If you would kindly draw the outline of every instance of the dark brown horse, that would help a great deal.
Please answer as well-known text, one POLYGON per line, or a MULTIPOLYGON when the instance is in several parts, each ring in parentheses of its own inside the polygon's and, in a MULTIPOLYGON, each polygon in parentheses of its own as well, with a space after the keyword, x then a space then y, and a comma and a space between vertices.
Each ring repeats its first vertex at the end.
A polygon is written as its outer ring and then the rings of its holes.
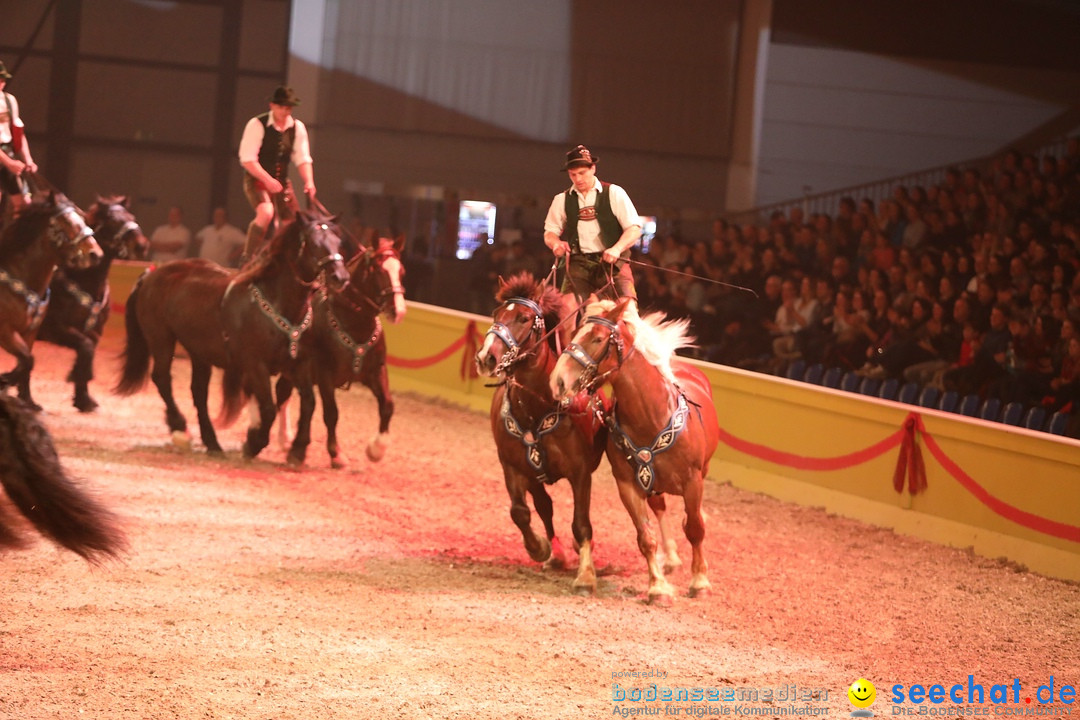
POLYGON ((58 267, 50 285, 50 303, 39 332, 38 339, 75 350, 74 364, 68 378, 75 385, 73 404, 80 412, 91 412, 99 406, 89 392, 89 383, 93 378, 96 349, 110 314, 109 272, 114 259, 144 259, 147 253, 148 241, 129 209, 126 197, 99 198, 89 209, 86 219, 104 253, 103 259, 93 267, 82 269, 58 267))
MULTIPOLYGON (((318 387, 327 433, 327 448, 332 467, 344 467, 347 463, 339 445, 336 431, 339 417, 335 394, 336 388, 345 388, 357 381, 370 389, 378 404, 379 430, 367 445, 366 454, 373 461, 381 460, 389 441, 389 428, 394 409, 386 365, 386 342, 379 316, 385 313, 393 323, 401 322, 406 312, 402 280, 404 269, 400 256, 405 237, 374 239, 374 247, 364 246, 347 264, 351 281, 341 289, 322 287, 313 300, 313 323, 310 331, 304 335, 300 350, 300 362, 279 379, 276 390, 278 404, 284 406, 293 387, 314 384, 318 387)), ((302 407, 296 434, 288 455, 289 464, 302 465, 310 442, 311 414, 305 415, 302 407)))
POLYGON ((493 322, 474 361, 482 374, 503 378, 493 396, 490 417, 492 430, 511 503, 510 515, 522 534, 526 550, 533 560, 560 567, 565 566, 565 554, 554 530, 552 501, 545 486, 565 477, 569 481, 574 497, 573 537, 579 556, 578 572, 573 584, 575 592, 594 593, 597 581, 592 552, 592 528, 590 518, 591 478, 603 455, 607 433, 591 407, 578 408, 573 412, 561 407, 549 388, 548 378, 556 364, 555 331, 564 299, 556 287, 538 282, 525 272, 500 285, 493 322), (538 537, 533 531, 525 493, 532 495, 533 505, 544 526, 547 537, 538 537))
MULTIPOLYGON (((254 457, 266 446, 276 407, 272 395, 271 378, 296 362, 300 340, 312 323, 311 298, 319 282, 339 287, 349 280, 341 255, 341 237, 333 219, 301 211, 293 221, 283 224, 264 250, 236 274, 204 259, 171 261, 143 275, 133 289, 126 306, 127 341, 123 355, 123 372, 115 391, 124 396, 139 391, 150 374, 166 406, 166 422, 177 445, 191 446, 185 419, 176 405, 172 392, 171 367, 177 341, 186 349, 191 361, 193 403, 197 411, 202 441, 210 453, 222 453, 208 412, 207 397, 212 367, 224 368, 222 422, 231 422, 242 407, 246 392, 258 401, 259 421, 250 427, 243 449, 245 457, 254 457)), ((300 402, 315 403, 313 392, 300 402)))
POLYGON ((49 299, 49 284, 58 265, 86 268, 100 261, 103 254, 81 212, 73 203, 60 193, 51 193, 43 200, 27 204, 18 216, 7 225, 0 236, 0 347, 17 358, 14 369, 0 376, 0 390, 12 386, 17 387, 19 397, 36 410, 41 408, 32 399, 30 381, 34 360, 32 351, 49 299))
MULTIPOLYGON (((126 542, 116 517, 78 483, 69 477, 60 463, 51 436, 26 404, 19 399, 0 394, 0 484, 17 510, 43 535, 59 545, 96 564, 108 557, 115 557, 125 548, 126 542)), ((26 545, 26 540, 16 527, 6 505, 0 503, 0 547, 15 548, 26 545)))
POLYGON ((638 545, 649 567, 649 602, 669 603, 674 593, 656 556, 657 544, 647 518, 647 498, 662 493, 683 496, 686 514, 684 531, 692 549, 690 597, 705 595, 711 590, 702 545, 705 529, 702 500, 709 463, 718 443, 719 429, 709 381, 699 369, 675 358, 675 350, 690 344, 686 321, 661 321, 659 313, 640 318, 635 311, 627 312, 628 300, 604 301, 590 305, 584 322, 558 360, 550 378, 552 392, 559 398, 568 398, 581 389, 592 390, 606 382, 612 384, 614 408, 607 416, 609 431, 607 453, 622 501, 637 529, 638 545))

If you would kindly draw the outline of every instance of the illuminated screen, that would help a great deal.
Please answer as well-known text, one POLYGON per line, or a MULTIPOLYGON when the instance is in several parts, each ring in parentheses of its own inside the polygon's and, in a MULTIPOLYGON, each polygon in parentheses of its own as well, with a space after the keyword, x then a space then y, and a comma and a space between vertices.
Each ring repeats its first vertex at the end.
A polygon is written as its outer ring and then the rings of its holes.
POLYGON ((494 203, 482 201, 461 201, 459 205, 459 219, 456 255, 457 259, 469 259, 481 243, 493 244, 495 235, 496 207, 494 203))

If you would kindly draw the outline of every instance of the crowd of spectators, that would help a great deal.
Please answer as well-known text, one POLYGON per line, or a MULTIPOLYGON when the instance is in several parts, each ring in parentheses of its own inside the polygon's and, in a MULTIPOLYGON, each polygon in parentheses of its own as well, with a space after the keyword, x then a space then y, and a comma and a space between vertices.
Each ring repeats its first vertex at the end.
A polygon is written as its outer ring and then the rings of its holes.
POLYGON ((767 223, 738 225, 716 220, 711 239, 691 241, 669 233, 636 259, 653 267, 639 267, 637 284, 642 308, 690 318, 700 344, 693 352, 704 360, 778 375, 795 359, 851 370, 868 377, 889 378, 1030 406, 1043 405, 1049 412, 1080 409, 1080 138, 1072 138, 1061 157, 1006 152, 987 170, 950 168, 939 185, 897 186, 885 201, 842 197, 835 215, 820 213, 805 216, 799 207, 773 214, 767 223))

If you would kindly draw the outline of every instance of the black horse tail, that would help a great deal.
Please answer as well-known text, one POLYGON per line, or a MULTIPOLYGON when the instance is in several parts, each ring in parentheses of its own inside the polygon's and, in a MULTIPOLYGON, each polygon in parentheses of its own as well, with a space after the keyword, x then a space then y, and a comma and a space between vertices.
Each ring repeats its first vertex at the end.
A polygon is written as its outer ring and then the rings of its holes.
POLYGON ((248 397, 247 393, 243 390, 242 379, 243 375, 240 369, 228 363, 224 371, 222 382, 222 404, 220 414, 214 424, 224 427, 228 427, 234 423, 245 407, 248 397))
POLYGON ((150 353, 149 346, 140 326, 137 315, 138 295, 145 273, 135 284, 126 302, 125 315, 126 340, 124 349, 120 356, 123 364, 121 377, 113 391, 116 394, 125 396, 134 394, 145 386, 149 374, 150 362, 150 353))
MULTIPOLYGON (((107 557, 116 557, 127 547, 126 539, 115 516, 67 475, 60 463, 51 436, 30 410, 17 398, 0 395, 0 483, 16 508, 28 519, 41 534, 94 564, 98 564, 107 557)), ((12 529, 0 525, 0 544, 12 547, 24 544, 22 537, 12 529)))

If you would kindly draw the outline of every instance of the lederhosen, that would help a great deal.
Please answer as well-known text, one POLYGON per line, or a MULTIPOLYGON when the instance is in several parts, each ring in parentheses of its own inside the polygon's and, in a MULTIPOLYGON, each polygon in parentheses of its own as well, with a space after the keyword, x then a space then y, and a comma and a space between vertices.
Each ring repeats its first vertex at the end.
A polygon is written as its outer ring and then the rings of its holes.
MULTIPOLYGON (((296 126, 295 122, 283 132, 278 131, 272 122, 268 124, 270 113, 266 112, 256 117, 263 129, 264 133, 258 156, 259 165, 283 185, 283 193, 272 197, 278 217, 289 217, 294 214, 298 207, 288 175, 288 168, 291 158, 295 138, 296 126)), ((245 172, 244 179, 245 194, 253 208, 262 201, 266 188, 249 173, 245 172)))
MULTIPOLYGON (((16 118, 13 113, 9 95, 1 92, 3 105, 0 109, 0 114, 7 114, 11 133, 11 142, 0 143, 0 150, 12 159, 24 160, 21 155, 21 142, 18 142, 21 137, 20 128, 16 128, 16 118)), ((31 191, 24 177, 14 175, 5 165, 0 165, 0 193, 7 194, 27 194, 31 191)))
MULTIPOLYGON (((611 299, 626 296, 637 298, 629 263, 618 263, 616 268, 603 261, 600 252, 582 253, 579 240, 578 225, 582 211, 593 214, 595 220, 600 225, 600 239, 605 247, 612 248, 622 235, 623 227, 611 208, 610 183, 601 182, 601 189, 597 192, 595 207, 582 209, 579 205, 580 195, 571 188, 564 193, 566 220, 562 238, 570 245, 571 251, 568 271, 562 283, 562 293, 575 292, 580 303, 592 292, 597 292, 602 298, 611 299)), ((628 251, 623 257, 630 256, 628 251)))

